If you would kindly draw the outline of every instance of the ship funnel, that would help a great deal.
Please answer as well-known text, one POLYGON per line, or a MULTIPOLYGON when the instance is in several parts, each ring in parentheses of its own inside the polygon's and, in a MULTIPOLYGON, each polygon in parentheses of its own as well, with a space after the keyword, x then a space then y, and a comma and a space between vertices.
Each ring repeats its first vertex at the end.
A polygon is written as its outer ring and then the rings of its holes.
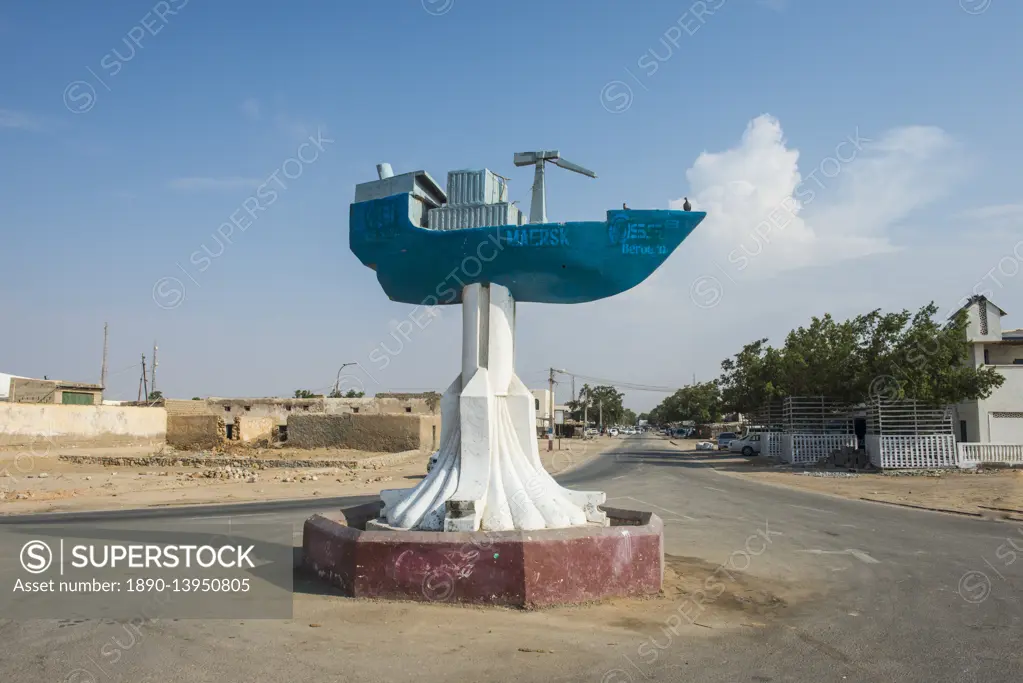
POLYGON ((388 163, 381 163, 376 166, 379 178, 381 180, 392 177, 393 173, 391 165, 388 163))

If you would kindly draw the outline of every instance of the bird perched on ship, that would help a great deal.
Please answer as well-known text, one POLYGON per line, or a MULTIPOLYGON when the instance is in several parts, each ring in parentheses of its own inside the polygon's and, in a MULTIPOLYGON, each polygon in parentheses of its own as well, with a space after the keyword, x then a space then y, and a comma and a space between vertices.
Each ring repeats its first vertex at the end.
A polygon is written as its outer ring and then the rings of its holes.
POLYGON ((692 207, 691 204, 687 198, 684 198, 683 209, 685 211, 690 211, 692 207))

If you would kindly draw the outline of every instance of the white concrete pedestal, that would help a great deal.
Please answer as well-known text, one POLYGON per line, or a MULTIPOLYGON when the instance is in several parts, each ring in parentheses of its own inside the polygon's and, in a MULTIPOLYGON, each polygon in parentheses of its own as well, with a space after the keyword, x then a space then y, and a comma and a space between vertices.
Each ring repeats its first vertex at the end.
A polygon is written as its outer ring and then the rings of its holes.
POLYGON ((593 524, 608 525, 607 516, 596 507, 605 502, 605 493, 572 491, 559 486, 541 465, 536 435, 536 413, 533 396, 514 372, 515 302, 505 286, 475 284, 463 289, 463 346, 461 374, 452 382, 441 398, 442 430, 438 461, 424 480, 413 489, 382 490, 383 521, 392 528, 443 531, 490 531, 552 529, 593 524))

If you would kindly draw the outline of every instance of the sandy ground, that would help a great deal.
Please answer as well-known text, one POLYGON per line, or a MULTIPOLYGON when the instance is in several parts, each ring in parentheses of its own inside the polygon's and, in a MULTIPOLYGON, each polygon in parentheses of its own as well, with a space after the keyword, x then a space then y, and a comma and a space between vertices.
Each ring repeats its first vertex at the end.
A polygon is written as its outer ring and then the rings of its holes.
POLYGON ((772 466, 760 458, 747 458, 722 451, 695 451, 695 441, 675 440, 675 444, 694 461, 732 475, 765 483, 851 498, 969 513, 994 518, 1023 519, 1023 470, 988 470, 975 473, 931 470, 924 473, 859 473, 847 476, 845 470, 829 470, 841 476, 816 476, 817 470, 795 470, 782 466, 772 466))
POLYGON ((852 477, 826 477, 810 476, 795 472, 764 471, 732 472, 739 476, 767 483, 781 485, 851 498, 971 513, 988 517, 1013 518, 1023 519, 1023 470, 1005 470, 976 473, 946 472, 936 476, 893 476, 881 474, 859 474, 852 477))
MULTIPOLYGON (((338 468, 260 469, 217 467, 107 467, 97 464, 78 465, 59 460, 60 454, 144 458, 151 450, 135 448, 111 449, 55 449, 33 452, 12 450, 0 451, 0 514, 19 514, 255 501, 375 494, 384 488, 404 488, 413 486, 425 476, 428 454, 414 455, 400 464, 380 467, 338 468)), ((540 441, 541 458, 548 472, 559 473, 579 465, 618 442, 612 439, 579 441, 564 439, 548 453, 546 441, 540 441)), ((243 454, 250 456, 255 466, 261 458, 334 459, 366 460, 385 454, 325 449, 274 449, 233 449, 229 455, 236 457, 243 454)), ((175 452, 182 457, 197 453, 175 452)))

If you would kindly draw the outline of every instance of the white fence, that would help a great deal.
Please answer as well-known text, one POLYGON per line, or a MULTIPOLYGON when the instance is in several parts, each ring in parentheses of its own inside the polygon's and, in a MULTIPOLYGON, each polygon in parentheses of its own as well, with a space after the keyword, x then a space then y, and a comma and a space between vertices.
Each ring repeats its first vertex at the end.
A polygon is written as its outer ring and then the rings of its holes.
POLYGON ((1023 444, 979 443, 958 443, 958 466, 964 468, 968 468, 987 463, 998 463, 1012 465, 1023 465, 1023 444))
POLYGON ((765 432, 761 434, 762 443, 761 446, 761 455, 780 458, 782 454, 782 440, 783 434, 779 432, 765 432))
POLYGON ((867 452, 873 466, 884 469, 935 468, 957 467, 958 463, 955 436, 948 434, 916 435, 884 435, 868 434, 865 439, 867 452))
POLYGON ((781 434, 781 458, 783 462, 794 464, 813 463, 843 447, 857 448, 857 437, 852 434, 781 434))

